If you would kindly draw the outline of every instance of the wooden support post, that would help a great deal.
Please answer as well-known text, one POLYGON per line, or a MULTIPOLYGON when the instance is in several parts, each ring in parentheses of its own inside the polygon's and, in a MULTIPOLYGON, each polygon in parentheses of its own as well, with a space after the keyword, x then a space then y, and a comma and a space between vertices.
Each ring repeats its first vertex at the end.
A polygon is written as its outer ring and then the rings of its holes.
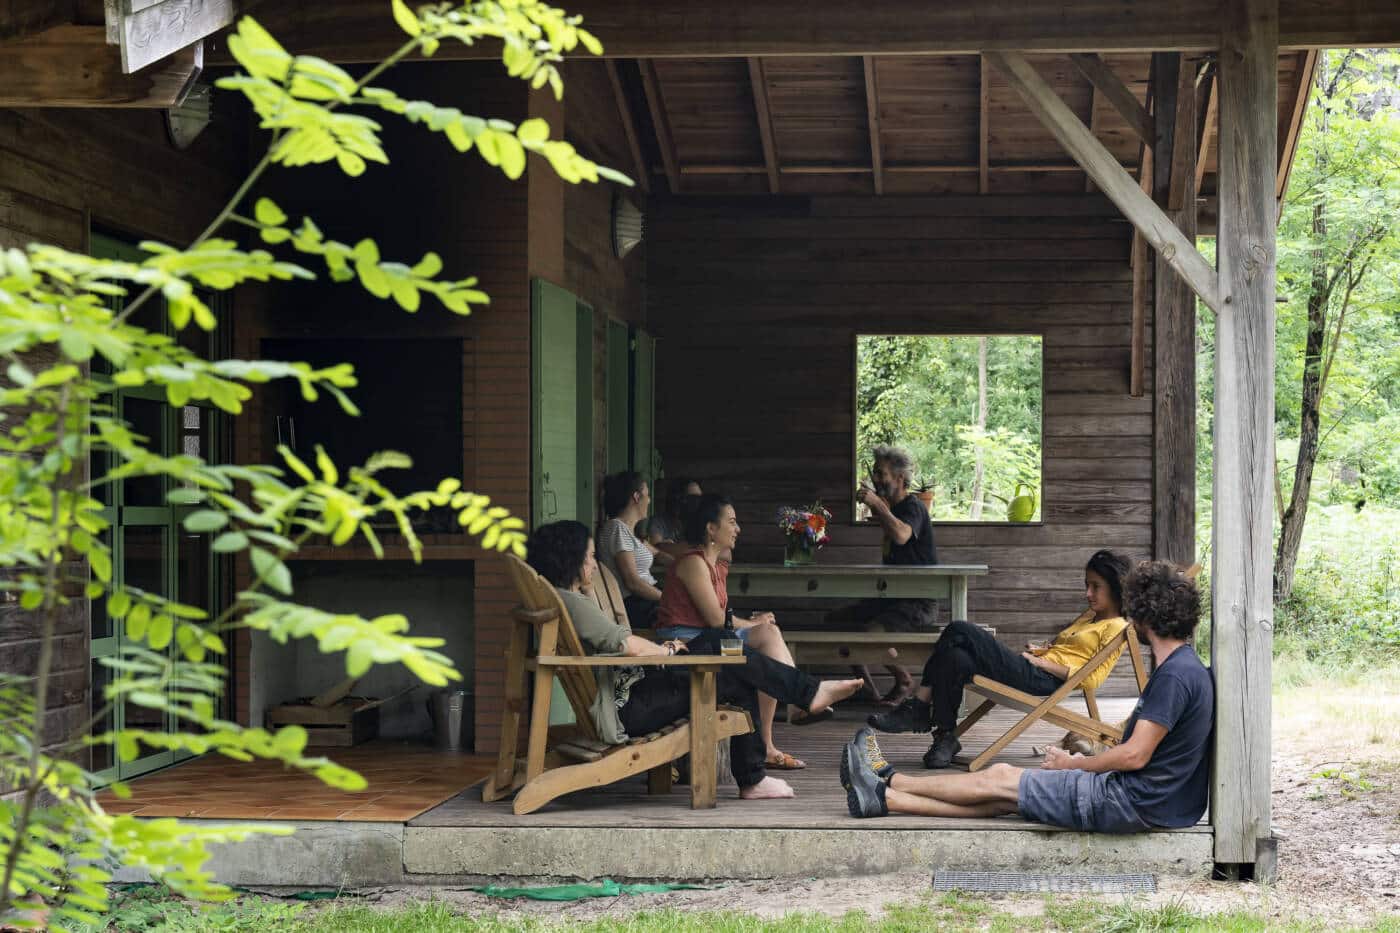
MULTIPOLYGON (((1158 255, 1154 270, 1153 330, 1154 350, 1154 450, 1171 454, 1154 458, 1154 556, 1189 567, 1195 560, 1195 485, 1196 415, 1195 330, 1196 298, 1189 285, 1158 255)), ((1195 69, 1178 53, 1157 53, 1154 65, 1158 79, 1156 103, 1159 137, 1154 153, 1153 192, 1184 236, 1194 242, 1196 234, 1195 197, 1196 114, 1195 69)))
POLYGON ((1143 142, 1151 147, 1155 138, 1154 118, 1118 76, 1096 53, 1078 53, 1070 55, 1071 62, 1099 93, 1104 95, 1143 142))
POLYGON ((1276 213, 1278 0, 1227 0, 1221 6, 1218 260, 1223 308, 1216 321, 1212 586, 1212 660, 1216 685, 1215 764, 1212 779, 1212 816, 1216 862, 1253 863, 1270 833, 1270 695, 1272 628, 1271 555, 1271 477, 1274 417, 1276 213))
POLYGON ((608 59, 605 64, 632 159, 636 183, 643 192, 650 192, 649 170, 641 149, 640 140, 618 68, 618 60, 608 59))
POLYGON ((988 194, 989 182, 989 68, 985 55, 979 57, 979 159, 978 163, 979 179, 979 193, 988 194))
POLYGON ((1193 289, 1210 308, 1219 310, 1217 274, 1194 246, 1139 187, 1138 183, 1089 131, 1026 59, 1018 53, 987 51, 983 57, 1000 70, 1033 112, 1149 242, 1191 285, 1193 289))
POLYGON ((758 58, 748 58, 748 67, 754 104, 766 171, 769 181, 770 193, 775 194, 779 193, 779 168, 776 155, 771 115, 768 100, 767 84, 762 61, 758 58))
MULTIPOLYGON (((1090 106, 1089 110, 1090 116, 1088 127, 1091 134, 1098 138, 1098 113, 1099 93, 1096 87, 1090 84, 1090 106)), ((1085 180, 1085 193, 1093 193, 1094 187, 1092 179, 1086 173, 1085 180)))
POLYGON ((647 101, 671 194, 675 195, 681 193, 680 176, 673 139, 653 62, 646 60, 639 62, 645 96, 647 101))
POLYGON ((878 96, 878 85, 874 58, 868 55, 863 57, 864 75, 867 109, 867 118, 874 192, 877 195, 882 195, 884 179, 878 96))

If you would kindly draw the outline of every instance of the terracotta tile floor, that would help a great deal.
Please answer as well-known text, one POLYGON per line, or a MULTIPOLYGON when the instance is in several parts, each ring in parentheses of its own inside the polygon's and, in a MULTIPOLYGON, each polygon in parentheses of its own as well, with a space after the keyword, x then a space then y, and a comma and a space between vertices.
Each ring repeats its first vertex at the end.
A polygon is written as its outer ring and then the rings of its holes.
POLYGON ((426 746, 389 742, 373 742, 353 748, 324 750, 327 757, 360 773, 369 783, 368 789, 353 794, 332 789, 314 777, 271 762, 240 763, 214 754, 129 781, 132 797, 122 801, 109 792, 102 794, 99 801, 108 812, 154 817, 168 816, 229 819, 340 820, 406 822, 485 778, 491 770, 491 758, 436 751, 426 746))

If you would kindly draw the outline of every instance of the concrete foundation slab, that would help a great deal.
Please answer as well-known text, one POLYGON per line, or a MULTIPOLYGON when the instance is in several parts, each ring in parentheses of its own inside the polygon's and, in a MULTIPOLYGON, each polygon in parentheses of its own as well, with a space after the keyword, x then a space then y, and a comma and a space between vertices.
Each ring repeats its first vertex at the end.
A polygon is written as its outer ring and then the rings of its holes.
POLYGON ((411 875, 609 878, 748 879, 876 874, 915 869, 1009 870, 1142 871, 1185 877, 1208 877, 1212 864, 1212 837, 1208 831, 1160 832, 1128 836, 1028 830, 794 829, 518 828, 408 827, 404 836, 404 870, 411 875))

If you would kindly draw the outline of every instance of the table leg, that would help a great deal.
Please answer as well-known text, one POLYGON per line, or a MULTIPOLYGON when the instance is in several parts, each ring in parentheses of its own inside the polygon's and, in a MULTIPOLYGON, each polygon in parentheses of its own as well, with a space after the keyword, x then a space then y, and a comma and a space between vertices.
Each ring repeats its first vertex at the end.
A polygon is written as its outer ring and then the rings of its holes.
POLYGON ((966 577, 959 576, 950 578, 951 597, 950 604, 952 621, 968 621, 968 599, 967 594, 968 582, 966 577))
POLYGON ((690 759, 691 809, 715 808, 716 802, 717 712, 717 669, 696 667, 691 669, 690 692, 690 722, 691 738, 690 759))

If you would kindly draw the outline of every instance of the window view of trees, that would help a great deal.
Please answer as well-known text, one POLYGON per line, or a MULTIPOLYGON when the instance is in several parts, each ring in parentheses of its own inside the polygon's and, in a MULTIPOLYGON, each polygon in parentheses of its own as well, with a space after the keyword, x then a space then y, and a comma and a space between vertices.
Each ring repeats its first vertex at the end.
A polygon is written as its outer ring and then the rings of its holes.
POLYGON ((1040 509, 1042 426, 1042 341, 1037 335, 983 336, 872 335, 857 337, 857 427, 855 468, 858 480, 869 473, 873 446, 893 443, 908 449, 916 461, 916 485, 934 493, 930 513, 936 521, 1007 521, 1009 502, 1019 494, 1035 497, 1030 513, 1018 512, 1017 520, 1038 520, 1040 509))

